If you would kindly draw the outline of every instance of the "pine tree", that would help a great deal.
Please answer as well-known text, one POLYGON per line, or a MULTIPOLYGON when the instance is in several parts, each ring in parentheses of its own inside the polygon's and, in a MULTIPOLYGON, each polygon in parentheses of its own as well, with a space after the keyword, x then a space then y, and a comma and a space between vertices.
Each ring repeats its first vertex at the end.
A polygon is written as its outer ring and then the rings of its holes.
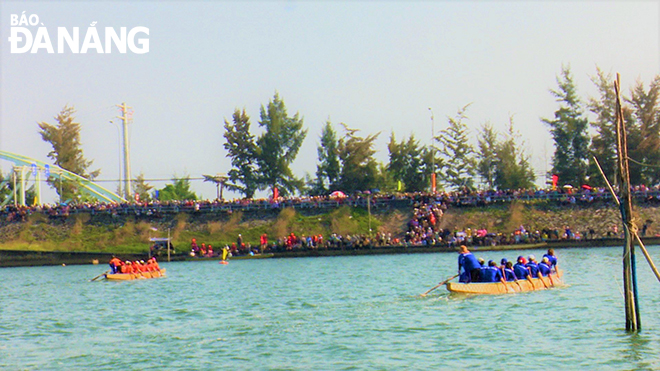
POLYGON ((557 174, 561 183, 565 184, 569 183, 579 185, 583 184, 587 181, 588 159, 589 151, 588 120, 584 117, 581 105, 569 67, 564 66, 560 77, 557 76, 558 90, 550 90, 560 104, 560 108, 554 113, 554 119, 541 119, 548 125, 555 144, 555 153, 553 159, 553 173, 557 174))
POLYGON ((320 144, 317 148, 318 158, 316 177, 316 194, 323 194, 337 187, 337 183, 340 175, 340 163, 338 153, 338 142, 337 135, 332 126, 331 122, 327 121, 323 129, 320 139, 320 144))
POLYGON ((395 137, 394 131, 390 136, 390 140, 388 144, 389 158, 389 162, 387 168, 390 173, 397 182, 400 182, 405 185, 406 181, 405 177, 406 169, 406 160, 404 152, 403 143, 398 143, 395 137))
POLYGON ((645 184, 652 185, 660 182, 660 170, 658 166, 660 162, 660 109, 658 99, 660 95, 660 77, 656 77, 651 83, 647 91, 641 81, 637 82, 631 93, 631 97, 628 101, 632 106, 632 111, 637 125, 628 125, 627 130, 629 138, 628 143, 629 155, 632 159, 630 169, 631 184, 645 184))
POLYGON ((186 176, 179 178, 175 174, 172 180, 173 184, 168 184, 160 190, 159 189, 158 198, 161 201, 169 201, 176 200, 180 201, 191 200, 197 200, 197 196, 190 188, 190 177, 186 176))
MULTIPOLYGON (((610 181, 614 181, 616 178, 617 165, 616 142, 616 128, 615 105, 616 95, 614 89, 612 74, 606 74, 598 67, 596 76, 591 77, 592 82, 596 85, 600 94, 600 98, 590 98, 588 106, 589 110, 596 115, 596 120, 590 124, 596 129, 596 135, 592 135, 590 149, 591 155, 596 157, 603 171, 610 181)), ((589 180, 592 185, 605 186, 605 183, 596 164, 590 160, 589 173, 589 180)), ((629 109, 624 108, 624 111, 630 112, 629 109)))
POLYGON ((425 166, 424 159, 424 147, 421 147, 418 140, 412 134, 406 142, 397 143, 393 133, 392 132, 388 146, 390 156, 390 160, 387 168, 393 176, 396 181, 401 181, 405 186, 405 191, 410 192, 421 192, 428 188, 430 176, 430 170, 425 166))
MULTIPOLYGON (((73 115, 76 111, 73 107, 65 106, 59 114, 55 117, 56 125, 52 125, 45 122, 38 123, 42 139, 52 145, 53 149, 47 156, 52 159, 56 165, 62 168, 85 178, 94 179, 100 174, 100 170, 87 172, 93 161, 85 159, 81 146, 80 135, 80 123, 75 122, 73 115)), ((61 180, 61 178, 53 178, 47 182, 56 190, 61 200, 74 200, 85 201, 92 197, 85 193, 81 193, 79 185, 74 181, 61 180)))
POLYGON ((225 131, 224 135, 225 141, 224 147, 227 151, 227 155, 231 160, 232 168, 227 174, 229 178, 234 184, 232 188, 243 194, 247 198, 253 198, 254 194, 259 188, 259 179, 256 165, 260 152, 255 142, 255 137, 250 134, 250 120, 244 109, 243 111, 236 109, 233 114, 233 120, 231 123, 226 120, 224 125, 225 131))
POLYGON ((474 183, 475 169, 476 165, 473 157, 474 153, 474 149, 469 143, 469 130, 464 121, 468 117, 464 114, 469 106, 469 104, 459 110, 456 116, 447 118, 449 125, 446 129, 442 130, 437 138, 441 144, 441 148, 440 152, 444 158, 444 172, 441 177, 448 186, 455 189, 474 188, 474 183))
POLYGON ((343 191, 349 193, 359 191, 369 190, 378 186, 377 182, 378 176, 378 165, 373 156, 376 152, 373 148, 374 141, 381 133, 377 133, 363 138, 356 135, 358 130, 349 128, 342 123, 346 131, 345 137, 339 140, 338 152, 341 163, 341 172, 339 184, 339 188, 343 191))
POLYGON ((478 138, 478 145, 479 151, 477 154, 477 172, 482 178, 489 189, 494 189, 495 183, 495 174, 497 158, 496 154, 498 142, 497 139, 497 132, 490 123, 487 123, 482 126, 482 130, 478 138))
POLYGON ((272 101, 270 101, 267 107, 261 106, 261 120, 258 124, 266 130, 257 140, 257 144, 260 149, 260 153, 257 159, 261 189, 272 188, 278 188, 282 197, 301 190, 304 186, 304 182, 300 179, 296 178, 290 168, 291 164, 295 159, 308 131, 303 129, 303 120, 297 112, 293 117, 289 117, 283 101, 276 92, 272 101))
POLYGON ((151 202, 151 197, 149 191, 153 189, 154 187, 146 183, 143 173, 140 173, 136 178, 133 183, 133 192, 138 195, 141 202, 151 202))
POLYGON ((507 189, 528 189, 534 187, 535 176, 529 162, 529 156, 525 154, 522 148, 524 144, 520 135, 514 130, 513 119, 510 118, 509 128, 503 141, 496 144, 496 150, 495 155, 496 159, 495 166, 495 174, 494 183, 498 189, 504 190, 507 189))

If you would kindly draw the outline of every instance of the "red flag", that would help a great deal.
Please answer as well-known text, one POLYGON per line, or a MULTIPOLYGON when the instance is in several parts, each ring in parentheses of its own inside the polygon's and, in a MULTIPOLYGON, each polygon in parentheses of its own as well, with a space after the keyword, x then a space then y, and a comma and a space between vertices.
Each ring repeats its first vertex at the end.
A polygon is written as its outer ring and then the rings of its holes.
POLYGON ((274 187, 273 190, 273 200, 276 200, 279 196, 279 191, 277 187, 274 187))

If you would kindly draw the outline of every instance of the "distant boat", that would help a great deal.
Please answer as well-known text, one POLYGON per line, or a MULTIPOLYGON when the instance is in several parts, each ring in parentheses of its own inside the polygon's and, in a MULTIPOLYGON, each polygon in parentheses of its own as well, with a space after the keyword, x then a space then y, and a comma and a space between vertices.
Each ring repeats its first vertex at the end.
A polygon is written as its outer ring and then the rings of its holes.
POLYGON ((450 282, 446 284, 448 291, 456 293, 471 294, 503 294, 541 290, 553 287, 564 285, 561 279, 561 269, 558 273, 554 273, 549 276, 538 278, 533 278, 530 280, 507 281, 506 284, 501 282, 489 283, 456 283, 450 282))
POLYGON ((105 274, 105 278, 108 280, 125 280, 146 279, 150 279, 155 278, 164 277, 166 269, 160 269, 160 271, 156 271, 133 273, 125 273, 109 274, 105 274))

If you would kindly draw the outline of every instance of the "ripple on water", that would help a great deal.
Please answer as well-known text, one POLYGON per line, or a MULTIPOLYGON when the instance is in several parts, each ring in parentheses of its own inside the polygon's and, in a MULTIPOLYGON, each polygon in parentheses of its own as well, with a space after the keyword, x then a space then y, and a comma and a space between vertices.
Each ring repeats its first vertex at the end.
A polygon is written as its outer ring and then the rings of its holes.
MULTIPOLYGON (((537 364, 555 364, 560 356, 563 369, 660 369, 660 300, 657 296, 657 283, 647 271, 639 269, 643 332, 632 336, 623 331, 623 303, 613 272, 619 275, 620 249, 597 249, 558 249, 568 286, 547 291, 497 296, 452 295, 441 288, 424 297, 418 296, 440 280, 454 274, 456 254, 434 254, 247 261, 236 261, 227 266, 202 262, 163 263, 169 271, 167 279, 117 283, 87 281, 101 272, 94 266, 19 268, 0 271, 0 280, 3 284, 3 301, 0 312, 0 369, 102 369, 117 368, 140 369, 267 369, 274 370, 347 369, 461 369, 497 365, 509 369, 527 368, 530 358, 537 364), (585 276, 591 258, 611 265, 585 276)), ((504 254, 515 258, 521 252, 479 253, 490 260, 504 254)), ((660 255, 659 247, 648 247, 653 255, 660 255)))

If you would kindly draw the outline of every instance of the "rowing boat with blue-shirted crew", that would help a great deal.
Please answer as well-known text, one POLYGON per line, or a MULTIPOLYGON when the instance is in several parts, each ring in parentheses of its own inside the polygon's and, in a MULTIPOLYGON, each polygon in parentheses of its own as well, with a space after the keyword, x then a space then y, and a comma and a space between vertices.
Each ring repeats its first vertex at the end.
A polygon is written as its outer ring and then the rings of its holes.
POLYGON ((455 282, 449 282, 446 284, 447 290, 454 293, 473 294, 503 294, 542 290, 564 285, 561 279, 562 273, 560 269, 559 271, 544 277, 521 280, 501 282, 473 282, 469 283, 455 282))

